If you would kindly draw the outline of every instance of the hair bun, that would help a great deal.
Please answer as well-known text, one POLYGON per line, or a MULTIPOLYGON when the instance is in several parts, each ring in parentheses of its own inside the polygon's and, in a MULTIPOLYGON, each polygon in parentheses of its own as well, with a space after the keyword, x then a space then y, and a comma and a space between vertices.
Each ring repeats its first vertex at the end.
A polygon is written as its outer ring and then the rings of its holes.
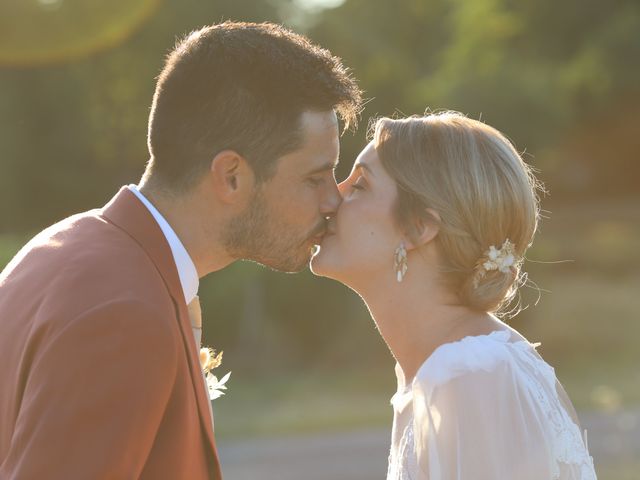
POLYGON ((394 215, 401 228, 410 229, 417 219, 423 220, 426 209, 434 209, 439 216, 436 240, 438 248, 438 268, 443 285, 458 297, 461 303, 476 310, 501 314, 515 296, 526 275, 520 272, 525 253, 532 242, 539 221, 539 205, 538 190, 545 190, 510 141, 495 128, 455 112, 442 112, 394 120, 386 118, 378 120, 375 127, 374 144, 382 165, 398 186, 398 198, 394 207, 394 215))

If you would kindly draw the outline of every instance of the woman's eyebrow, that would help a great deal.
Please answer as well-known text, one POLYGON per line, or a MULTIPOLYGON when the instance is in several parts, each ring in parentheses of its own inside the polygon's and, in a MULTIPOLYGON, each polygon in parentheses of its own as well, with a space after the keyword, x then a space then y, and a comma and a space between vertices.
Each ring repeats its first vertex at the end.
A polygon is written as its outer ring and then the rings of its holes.
POLYGON ((359 162, 354 165, 354 169, 362 169, 367 171, 371 176, 375 177, 375 175, 372 170, 367 164, 360 162, 359 162))

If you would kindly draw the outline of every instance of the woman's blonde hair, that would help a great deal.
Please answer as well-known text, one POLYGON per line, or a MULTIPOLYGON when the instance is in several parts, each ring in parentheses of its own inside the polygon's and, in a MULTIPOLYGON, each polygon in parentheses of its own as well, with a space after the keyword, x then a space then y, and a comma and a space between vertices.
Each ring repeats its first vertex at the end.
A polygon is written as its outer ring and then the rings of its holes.
POLYGON ((458 296, 462 303, 475 310, 500 314, 515 296, 519 285, 527 279, 521 268, 525 252, 531 244, 538 225, 540 209, 538 191, 544 189, 507 138, 494 128, 456 112, 448 111, 400 119, 381 118, 376 121, 373 138, 375 147, 384 168, 397 183, 399 195, 394 212, 399 225, 410 236, 417 221, 436 222, 440 229, 435 241, 440 251, 442 279, 458 296), (499 249, 508 238, 514 245, 515 263, 505 272, 497 270, 484 271, 482 277, 478 277, 478 268, 482 268, 482 258, 492 245, 499 249), (435 210, 440 218, 436 218, 427 212, 428 208, 435 210))

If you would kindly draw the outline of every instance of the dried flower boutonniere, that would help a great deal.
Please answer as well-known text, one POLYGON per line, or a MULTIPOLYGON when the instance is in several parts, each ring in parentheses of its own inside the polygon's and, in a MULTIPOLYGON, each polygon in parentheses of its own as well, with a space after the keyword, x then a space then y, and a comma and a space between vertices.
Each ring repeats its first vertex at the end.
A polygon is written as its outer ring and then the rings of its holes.
POLYGON ((231 372, 229 372, 220 379, 211 373, 211 370, 221 366, 223 353, 222 351, 217 354, 210 348, 204 347, 200 349, 200 362, 209 392, 210 399, 212 400, 216 399, 224 394, 223 390, 227 390, 226 383, 230 379, 231 372))

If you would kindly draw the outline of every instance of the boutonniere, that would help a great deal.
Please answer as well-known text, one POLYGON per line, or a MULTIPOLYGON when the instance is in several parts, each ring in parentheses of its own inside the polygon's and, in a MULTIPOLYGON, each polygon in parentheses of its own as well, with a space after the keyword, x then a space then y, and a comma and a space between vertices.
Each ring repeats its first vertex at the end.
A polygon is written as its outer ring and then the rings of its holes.
POLYGON ((220 379, 219 379, 210 372, 221 365, 223 352, 222 351, 217 354, 210 348, 204 347, 200 349, 200 362, 209 392, 210 399, 213 400, 218 398, 224 394, 223 390, 227 390, 226 383, 230 379, 231 372, 229 372, 220 379))

